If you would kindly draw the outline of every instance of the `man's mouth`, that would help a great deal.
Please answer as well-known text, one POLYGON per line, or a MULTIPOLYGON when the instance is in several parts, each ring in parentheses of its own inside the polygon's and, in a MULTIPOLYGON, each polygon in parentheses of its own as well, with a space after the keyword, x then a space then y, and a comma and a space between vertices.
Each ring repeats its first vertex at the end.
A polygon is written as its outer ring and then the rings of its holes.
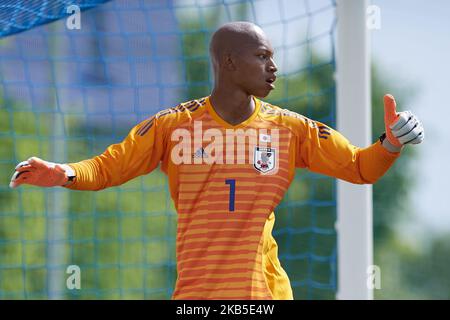
POLYGON ((266 83, 267 83, 273 88, 275 88, 274 83, 276 80, 276 76, 274 76, 266 79, 266 83))

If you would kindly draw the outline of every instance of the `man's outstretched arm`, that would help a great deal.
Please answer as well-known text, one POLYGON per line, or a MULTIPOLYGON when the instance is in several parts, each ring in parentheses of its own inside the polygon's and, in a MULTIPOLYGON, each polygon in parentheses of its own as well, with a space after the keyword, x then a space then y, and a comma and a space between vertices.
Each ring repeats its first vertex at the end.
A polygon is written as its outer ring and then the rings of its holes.
POLYGON ((409 111, 396 113, 395 99, 390 95, 384 96, 385 122, 386 133, 381 136, 380 140, 365 148, 360 148, 353 145, 340 133, 317 122, 312 123, 315 125, 304 126, 303 136, 300 142, 297 166, 306 167, 312 171, 345 180, 352 183, 365 184, 375 183, 393 164, 398 157, 404 145, 422 143, 424 136, 423 127, 419 120, 409 111))
POLYGON ((157 124, 155 119, 151 118, 135 126, 121 143, 110 145, 102 154, 90 159, 81 161, 76 163, 64 164, 53 163, 34 157, 20 163, 16 167, 9 186, 14 188, 24 184, 28 184, 43 187, 63 186, 71 189, 82 190, 100 190, 105 188, 122 184, 137 176, 148 173, 157 167, 162 156, 163 150, 163 134, 156 134, 157 124))

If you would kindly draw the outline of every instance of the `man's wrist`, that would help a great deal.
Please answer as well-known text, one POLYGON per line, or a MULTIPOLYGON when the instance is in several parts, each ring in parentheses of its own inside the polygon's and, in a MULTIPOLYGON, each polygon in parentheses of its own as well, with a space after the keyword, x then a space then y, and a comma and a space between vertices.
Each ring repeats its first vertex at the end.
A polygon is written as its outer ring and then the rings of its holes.
POLYGON ((403 148, 403 146, 399 147, 396 146, 390 143, 389 139, 386 138, 386 133, 383 133, 379 138, 380 141, 383 147, 388 151, 392 153, 399 153, 403 148))
POLYGON ((66 183, 60 186, 65 187, 70 185, 73 183, 74 183, 76 176, 75 172, 73 168, 66 164, 61 164, 61 166, 65 171, 67 179, 66 183))

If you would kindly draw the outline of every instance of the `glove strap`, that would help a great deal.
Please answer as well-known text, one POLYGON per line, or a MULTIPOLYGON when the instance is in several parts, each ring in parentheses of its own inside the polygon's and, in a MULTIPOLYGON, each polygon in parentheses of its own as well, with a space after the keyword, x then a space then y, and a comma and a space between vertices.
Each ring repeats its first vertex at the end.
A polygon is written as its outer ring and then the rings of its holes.
POLYGON ((396 153, 400 152, 403 148, 403 146, 399 147, 395 146, 390 143, 389 139, 386 139, 386 133, 384 132, 379 138, 381 145, 388 151, 392 153, 396 153))
POLYGON ((76 175, 74 170, 73 169, 73 168, 66 164, 61 164, 61 166, 65 171, 68 178, 68 181, 64 184, 61 186, 65 187, 70 185, 75 181, 76 175))

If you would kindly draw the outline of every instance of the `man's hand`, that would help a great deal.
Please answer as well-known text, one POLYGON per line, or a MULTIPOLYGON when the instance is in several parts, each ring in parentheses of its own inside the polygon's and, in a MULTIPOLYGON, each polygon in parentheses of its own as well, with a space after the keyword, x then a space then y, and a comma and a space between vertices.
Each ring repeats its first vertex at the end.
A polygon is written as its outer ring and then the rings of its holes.
POLYGON ((68 177, 66 173, 67 165, 63 165, 45 161, 36 157, 32 157, 26 161, 23 161, 16 166, 15 171, 11 179, 10 187, 14 188, 22 184, 27 184, 44 187, 64 186, 68 181, 68 177))
POLYGON ((424 138, 424 130, 422 125, 415 115, 408 111, 400 112, 396 112, 396 103, 394 97, 387 93, 384 97, 384 112, 385 110, 384 118, 385 122, 386 138, 383 142, 383 146, 388 150, 392 152, 399 152, 404 144, 418 144, 422 142, 424 138))

